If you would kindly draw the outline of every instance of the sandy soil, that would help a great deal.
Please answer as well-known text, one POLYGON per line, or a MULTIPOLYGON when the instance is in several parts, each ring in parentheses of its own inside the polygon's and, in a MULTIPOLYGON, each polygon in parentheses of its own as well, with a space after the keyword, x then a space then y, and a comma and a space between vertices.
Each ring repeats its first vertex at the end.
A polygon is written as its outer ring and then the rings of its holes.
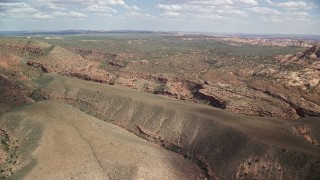
POLYGON ((32 153, 32 157, 36 160, 36 164, 28 174, 23 178, 28 180, 41 179, 189 179, 193 179, 200 176, 201 172, 196 166, 179 155, 143 140, 128 132, 120 128, 92 117, 70 106, 50 101, 43 101, 26 107, 15 113, 25 118, 30 122, 42 124, 44 129, 42 138, 36 150, 32 153))

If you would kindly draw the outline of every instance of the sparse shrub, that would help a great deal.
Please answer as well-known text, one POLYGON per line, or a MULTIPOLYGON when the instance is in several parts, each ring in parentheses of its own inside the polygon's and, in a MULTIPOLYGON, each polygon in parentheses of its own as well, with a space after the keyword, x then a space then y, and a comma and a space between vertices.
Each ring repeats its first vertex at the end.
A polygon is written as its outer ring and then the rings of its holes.
POLYGON ((143 92, 147 92, 148 90, 148 84, 147 83, 143 83, 141 89, 143 92))
POLYGON ((109 81, 110 86, 111 85, 114 85, 116 82, 117 77, 115 76, 113 76, 109 81))
POLYGON ((167 87, 166 88, 166 83, 162 82, 160 82, 155 88, 154 92, 157 94, 160 94, 166 91, 167 87))

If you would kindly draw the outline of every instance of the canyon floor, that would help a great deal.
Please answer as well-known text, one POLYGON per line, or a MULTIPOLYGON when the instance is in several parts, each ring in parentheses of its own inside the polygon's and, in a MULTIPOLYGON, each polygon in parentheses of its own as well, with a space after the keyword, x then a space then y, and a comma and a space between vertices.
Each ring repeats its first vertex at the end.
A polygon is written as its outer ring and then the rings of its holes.
POLYGON ((244 44, 232 41, 232 45, 224 40, 194 35, 185 37, 159 34, 134 34, 130 33, 124 36, 64 36, 60 39, 36 36, 31 38, 14 37, 0 37, 0 136, 1 140, 0 157, 0 178, 17 179, 319 179, 320 175, 320 93, 319 83, 320 75, 320 55, 319 44, 310 48, 262 46, 244 44))

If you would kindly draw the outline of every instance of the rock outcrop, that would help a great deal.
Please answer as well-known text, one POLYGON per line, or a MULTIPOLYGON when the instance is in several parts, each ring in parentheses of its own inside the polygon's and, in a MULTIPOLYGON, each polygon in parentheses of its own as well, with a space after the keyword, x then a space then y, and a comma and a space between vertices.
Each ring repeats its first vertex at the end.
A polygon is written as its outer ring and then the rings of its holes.
POLYGON ((292 63, 306 66, 313 69, 317 69, 320 70, 320 44, 319 44, 307 49, 304 51, 294 55, 280 56, 276 58, 282 63, 286 64, 290 64, 292 63))
POLYGON ((304 116, 319 116, 320 112, 319 87, 320 82, 319 59, 320 44, 295 55, 277 57, 281 63, 277 66, 261 64, 255 67, 249 68, 245 61, 240 61, 235 58, 221 60, 212 62, 200 60, 196 55, 194 60, 186 62, 178 60, 153 62, 147 60, 133 61, 126 61, 126 56, 108 53, 95 50, 87 50, 72 48, 63 48, 59 46, 33 41, 22 40, 18 41, 4 40, 0 45, 2 53, 0 67, 21 79, 26 79, 34 77, 39 77, 46 73, 55 73, 66 76, 108 84, 122 85, 145 92, 165 95, 173 98, 208 104, 231 112, 256 116, 269 116, 287 119, 297 119, 304 116), (158 68, 173 70, 172 73, 158 72, 158 68), (239 67, 234 67, 233 63, 240 63, 239 67), (181 73, 174 70, 182 67, 181 73), (218 64, 218 68, 212 68, 218 64))

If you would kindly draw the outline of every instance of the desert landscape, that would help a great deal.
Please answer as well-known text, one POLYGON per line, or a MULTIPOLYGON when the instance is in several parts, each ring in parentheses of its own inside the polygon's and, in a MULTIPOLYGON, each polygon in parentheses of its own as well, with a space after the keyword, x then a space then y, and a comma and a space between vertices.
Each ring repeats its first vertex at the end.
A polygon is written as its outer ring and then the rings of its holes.
POLYGON ((0 174, 2 179, 319 179, 320 175, 320 71, 320 41, 315 39, 286 39, 275 37, 242 37, 201 34, 150 32, 128 32, 86 32, 70 34, 26 34, 0 36, 0 136, 1 140, 0 157, 0 174))

